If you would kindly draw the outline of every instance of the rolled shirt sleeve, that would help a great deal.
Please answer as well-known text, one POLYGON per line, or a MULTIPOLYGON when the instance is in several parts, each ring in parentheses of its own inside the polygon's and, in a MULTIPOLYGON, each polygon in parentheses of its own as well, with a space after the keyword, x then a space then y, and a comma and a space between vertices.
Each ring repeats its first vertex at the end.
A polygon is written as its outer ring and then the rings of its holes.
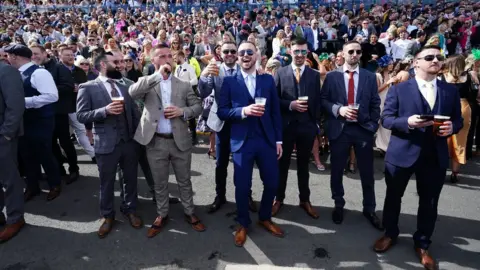
POLYGON ((40 108, 44 106, 58 101, 58 90, 51 74, 47 70, 43 69, 36 69, 32 75, 30 80, 32 87, 36 88, 40 95, 31 97, 25 97, 25 106, 27 109, 32 108, 40 108))

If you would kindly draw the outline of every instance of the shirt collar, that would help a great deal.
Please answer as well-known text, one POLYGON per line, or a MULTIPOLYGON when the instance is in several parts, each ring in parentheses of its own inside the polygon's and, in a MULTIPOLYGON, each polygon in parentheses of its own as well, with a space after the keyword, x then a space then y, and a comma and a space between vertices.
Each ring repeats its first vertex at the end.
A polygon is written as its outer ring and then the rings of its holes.
POLYGON ((248 74, 242 70, 240 70, 242 74, 242 76, 244 79, 245 81, 249 75, 253 76, 254 79, 256 79, 256 72, 252 73, 253 74, 248 74))
POLYGON ((303 72, 305 69, 305 65, 303 65, 299 67, 297 66, 293 63, 292 62, 291 66, 294 72, 295 72, 297 68, 300 68, 300 73, 304 73, 303 72))
POLYGON ((419 87, 421 88, 425 86, 426 86, 427 83, 431 83, 435 88, 437 80, 435 77, 432 81, 426 81, 416 76, 415 79, 416 80, 419 87))
POLYGON ((23 72, 33 65, 35 64, 31 62, 29 62, 21 66, 18 70, 21 72, 23 72))
POLYGON ((226 71, 230 71, 228 70, 233 69, 235 73, 237 70, 237 64, 235 64, 232 68, 228 67, 225 63, 222 63, 223 67, 226 71))
MULTIPOLYGON (((343 72, 346 73, 347 73, 348 70, 346 65, 343 65, 343 72)), ((359 67, 357 64, 357 66, 353 71, 358 74, 359 74, 359 67)))
POLYGON ((107 83, 109 79, 108 77, 104 76, 99 74, 98 79, 104 83, 107 83))

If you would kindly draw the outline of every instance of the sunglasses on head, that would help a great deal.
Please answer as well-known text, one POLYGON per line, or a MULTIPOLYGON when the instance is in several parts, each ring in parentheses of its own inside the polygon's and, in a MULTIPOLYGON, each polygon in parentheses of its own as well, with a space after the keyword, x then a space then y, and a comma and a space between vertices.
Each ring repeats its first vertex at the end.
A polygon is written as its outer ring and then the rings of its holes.
POLYGON ((223 50, 222 53, 226 55, 231 54, 231 55, 235 55, 237 52, 236 50, 232 49, 228 50, 223 50))
POLYGON ((307 55, 308 51, 307 53, 307 50, 294 50, 293 53, 295 55, 303 55, 303 56, 307 55))
POLYGON ((444 61, 445 59, 446 58, 442 55, 427 55, 425 56, 417 59, 422 59, 429 62, 434 60, 435 58, 439 61, 444 61))
POLYGON ((246 56, 244 55, 252 56, 254 55, 254 51, 250 49, 246 49, 248 50, 242 50, 238 52, 240 57, 246 56))
POLYGON ((349 50, 348 53, 349 55, 353 55, 355 52, 357 55, 361 55, 362 54, 362 50, 349 50))

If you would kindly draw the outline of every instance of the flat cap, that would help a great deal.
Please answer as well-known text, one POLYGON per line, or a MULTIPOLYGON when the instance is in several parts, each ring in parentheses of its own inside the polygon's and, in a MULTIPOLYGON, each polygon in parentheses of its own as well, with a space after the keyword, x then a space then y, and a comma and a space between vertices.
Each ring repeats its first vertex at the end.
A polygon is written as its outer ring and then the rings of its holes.
POLYGON ((10 45, 4 48, 4 52, 10 54, 23 57, 30 59, 32 56, 32 52, 27 46, 19 44, 12 44, 14 45, 10 45))

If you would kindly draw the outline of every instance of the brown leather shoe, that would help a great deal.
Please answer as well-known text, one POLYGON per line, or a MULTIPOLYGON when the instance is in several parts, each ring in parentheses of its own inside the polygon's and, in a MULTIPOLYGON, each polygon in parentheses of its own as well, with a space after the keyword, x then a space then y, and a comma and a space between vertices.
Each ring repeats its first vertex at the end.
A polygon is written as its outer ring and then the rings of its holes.
POLYGON ((272 216, 276 216, 278 213, 280 209, 283 205, 283 202, 275 200, 272 207, 272 216))
POLYGON ((245 227, 241 226, 236 230, 236 231, 234 239, 235 241, 235 245, 238 247, 243 247, 244 243, 246 242, 247 234, 247 230, 245 227))
POLYGON ((383 236, 375 242, 374 247, 374 251, 378 253, 383 253, 385 252, 393 246, 396 242, 397 241, 385 235, 383 236))
POLYGON ((61 187, 59 186, 57 187, 56 187, 50 190, 48 194, 47 195, 47 201, 51 201, 58 197, 60 195, 61 191, 61 187))
POLYGON ((156 218, 154 222, 148 230, 147 235, 148 238, 152 238, 159 234, 160 233, 162 228, 167 224, 169 219, 168 215, 164 217, 159 216, 156 218))
POLYGON ((112 229, 115 221, 114 218, 104 218, 102 224, 99 229, 97 235, 98 233, 98 237, 101 239, 105 238, 110 232, 112 229))
POLYGON ((306 211, 307 214, 314 219, 318 219, 319 217, 319 216, 313 208, 310 202, 300 202, 299 206, 306 211))
POLYGON ((138 229, 142 227, 143 223, 142 219, 134 213, 126 213, 128 214, 123 214, 125 218, 129 221, 130 224, 133 228, 138 229))
POLYGON ((437 268, 436 264, 434 260, 430 255, 427 250, 415 247, 415 251, 420 260, 420 263, 423 265, 425 269, 430 270, 436 270, 437 268))
POLYGON ((202 232, 206 230, 206 227, 201 221, 195 214, 193 214, 189 216, 187 215, 185 215, 185 221, 191 225, 194 230, 198 232, 202 232))
POLYGON ((269 220, 265 220, 267 221, 258 221, 258 224, 264 228, 273 235, 277 237, 284 237, 284 233, 280 227, 269 220))
POLYGON ((24 226, 26 224, 24 219, 23 218, 17 222, 13 224, 6 225, 4 229, 1 231, 0 232, 0 243, 3 243, 8 241, 17 235, 24 226))

